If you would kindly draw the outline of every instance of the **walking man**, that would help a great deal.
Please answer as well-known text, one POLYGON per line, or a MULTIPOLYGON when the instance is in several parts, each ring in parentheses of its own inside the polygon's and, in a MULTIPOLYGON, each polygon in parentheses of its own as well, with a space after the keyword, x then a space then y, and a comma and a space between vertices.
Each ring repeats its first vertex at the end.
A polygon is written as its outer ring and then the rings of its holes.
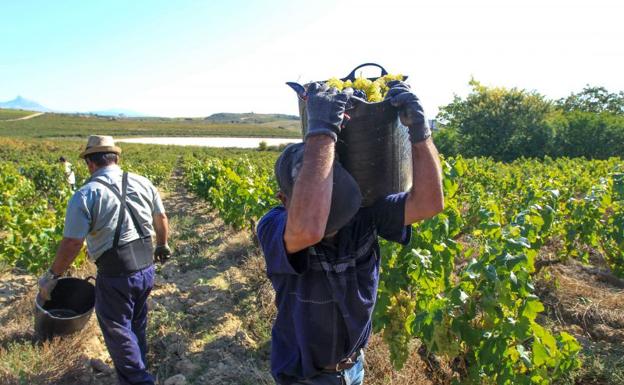
POLYGON ((43 299, 48 300, 60 276, 71 264, 79 253, 86 237, 88 255, 97 264, 98 273, 96 283, 96 314, 109 352, 114 364, 121 385, 154 385, 154 379, 147 371, 146 353, 147 300, 154 283, 154 272, 153 259, 162 260, 167 258, 171 253, 167 244, 168 232, 168 222, 161 199, 157 190, 149 180, 141 176, 123 171, 118 165, 121 151, 110 136, 89 136, 86 148, 79 156, 85 160, 91 176, 87 183, 74 193, 67 207, 64 235, 51 268, 39 279, 39 294, 43 299), (152 244, 152 235, 155 229, 156 247, 152 244))
POLYGON ((410 191, 383 197, 371 206, 362 208, 359 188, 348 172, 334 159, 335 145, 350 94, 316 84, 309 86, 307 99, 308 131, 303 143, 288 146, 276 161, 275 174, 280 189, 278 196, 284 205, 272 209, 259 221, 257 233, 266 261, 268 275, 276 292, 277 315, 272 332, 271 368, 273 377, 281 385, 308 384, 335 384, 358 385, 363 383, 363 350, 366 346, 372 329, 371 321, 379 279, 380 253, 377 236, 406 245, 410 241, 412 223, 434 216, 444 208, 439 159, 420 102, 404 82, 391 82, 387 97, 398 110, 401 123, 408 127, 412 146, 413 185, 410 191))

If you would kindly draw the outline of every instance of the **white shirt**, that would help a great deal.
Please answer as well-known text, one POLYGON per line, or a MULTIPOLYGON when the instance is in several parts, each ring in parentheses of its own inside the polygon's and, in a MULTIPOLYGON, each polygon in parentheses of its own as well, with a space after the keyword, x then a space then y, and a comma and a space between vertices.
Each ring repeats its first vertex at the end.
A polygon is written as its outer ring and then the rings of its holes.
POLYGON ((66 179, 68 184, 73 185, 75 185, 76 181, 74 172, 73 172, 71 163, 67 161, 64 162, 64 163, 66 179))

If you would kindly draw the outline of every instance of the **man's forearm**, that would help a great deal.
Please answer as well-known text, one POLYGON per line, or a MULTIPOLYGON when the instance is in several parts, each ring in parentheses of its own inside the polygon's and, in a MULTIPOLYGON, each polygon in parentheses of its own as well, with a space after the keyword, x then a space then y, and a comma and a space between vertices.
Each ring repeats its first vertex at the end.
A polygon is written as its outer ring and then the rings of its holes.
POLYGON ((412 145, 412 165, 413 169, 412 182, 413 184, 406 203, 405 216, 405 224, 407 225, 433 216, 443 210, 444 205, 444 201, 442 185, 442 175, 438 152, 431 138, 426 140, 412 145))
POLYGON ((64 273, 69 267, 73 262, 77 256, 80 252, 82 248, 84 241, 83 239, 63 238, 57 250, 56 256, 54 261, 50 269, 56 275, 60 275, 64 273))
POLYGON ((156 245, 166 245, 168 242, 168 235, 169 231, 168 220, 167 215, 163 213, 154 215, 153 221, 156 234, 156 245))
POLYGON ((333 185, 333 169, 335 142, 329 136, 319 135, 308 138, 305 145, 303 164, 295 182, 288 208, 288 216, 285 237, 286 246, 289 252, 294 252, 319 241, 323 237, 330 211, 333 185))

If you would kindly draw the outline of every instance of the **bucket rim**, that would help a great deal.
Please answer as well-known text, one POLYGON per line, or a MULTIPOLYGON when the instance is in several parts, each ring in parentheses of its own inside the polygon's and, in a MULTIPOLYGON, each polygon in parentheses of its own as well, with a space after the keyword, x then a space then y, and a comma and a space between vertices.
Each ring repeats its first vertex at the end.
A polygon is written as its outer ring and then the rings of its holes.
POLYGON ((48 311, 42 308, 38 301, 35 301, 36 308, 49 317, 56 320, 70 320, 77 319, 83 317, 83 316, 93 312, 94 307, 92 307, 88 310, 85 312, 72 317, 57 317, 53 315, 48 311))
MULTIPOLYGON (((90 307, 87 311, 72 317, 59 317, 53 316, 50 312, 43 308, 41 304, 39 303, 41 298, 38 293, 35 300, 35 307, 40 311, 49 317, 56 320, 72 320, 80 318, 89 313, 93 313, 94 306, 90 307)), ((88 279, 84 279, 73 277, 62 277, 57 280, 67 280, 67 279, 83 281, 87 283, 92 286, 94 285, 87 281, 90 277, 86 278, 88 279)))

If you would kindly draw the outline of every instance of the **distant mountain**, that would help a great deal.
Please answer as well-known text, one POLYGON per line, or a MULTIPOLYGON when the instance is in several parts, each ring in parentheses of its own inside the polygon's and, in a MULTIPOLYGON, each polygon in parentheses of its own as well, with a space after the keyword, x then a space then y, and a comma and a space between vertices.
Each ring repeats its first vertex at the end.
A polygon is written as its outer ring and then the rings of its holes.
POLYGON ((50 112, 51 110, 45 107, 34 101, 24 98, 18 95, 16 98, 10 101, 6 102, 0 102, 0 108, 13 109, 17 109, 33 111, 42 112, 50 112))
POLYGON ((243 123, 258 124, 277 121, 290 120, 298 121, 299 117, 294 115, 280 114, 259 114, 251 112, 252 113, 215 113, 203 119, 206 121, 217 123, 243 123))
POLYGON ((109 110, 91 111, 87 113, 96 115, 105 116, 110 116, 117 117, 121 116, 126 117, 145 117, 149 116, 149 115, 130 110, 124 109, 107 109, 109 110))

